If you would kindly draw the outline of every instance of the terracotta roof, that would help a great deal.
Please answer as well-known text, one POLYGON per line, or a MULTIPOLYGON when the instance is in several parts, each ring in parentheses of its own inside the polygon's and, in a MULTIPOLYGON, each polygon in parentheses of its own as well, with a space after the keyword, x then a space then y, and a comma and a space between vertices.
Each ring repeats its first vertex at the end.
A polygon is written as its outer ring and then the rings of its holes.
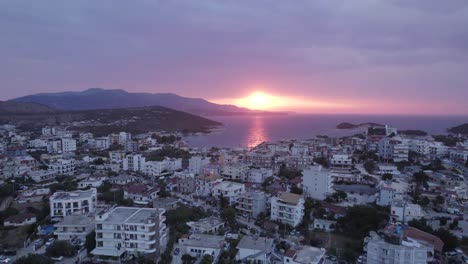
POLYGON ((443 246, 444 244, 442 240, 438 237, 420 230, 412 227, 410 227, 405 233, 406 236, 412 238, 416 240, 425 241, 433 245, 435 250, 441 252, 442 252, 443 246))
POLYGON ((284 256, 291 258, 293 258, 296 253, 297 252, 293 249, 292 248, 288 249, 285 253, 284 256))
POLYGON ((23 214, 15 215, 11 216, 5 219, 4 222, 21 223, 25 221, 25 220, 29 218, 36 217, 36 215, 31 213, 25 213, 27 214, 23 214))
POLYGON ((137 194, 143 194, 155 191, 157 190, 154 188, 149 188, 143 184, 132 184, 127 186, 126 185, 125 189, 128 193, 137 194))

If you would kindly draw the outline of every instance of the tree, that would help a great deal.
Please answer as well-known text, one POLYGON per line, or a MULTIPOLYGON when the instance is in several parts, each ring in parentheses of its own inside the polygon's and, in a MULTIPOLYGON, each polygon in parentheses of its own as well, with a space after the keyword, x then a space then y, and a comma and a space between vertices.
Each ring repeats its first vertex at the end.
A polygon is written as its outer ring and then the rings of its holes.
POLYGON ((342 233, 353 238, 362 239, 368 235, 369 231, 373 230, 377 230, 382 227, 382 225, 388 218, 388 213, 386 212, 380 211, 373 207, 368 206, 364 205, 356 205, 358 206, 349 207, 345 216, 337 220, 337 230, 342 233))
POLYGON ((182 258, 182 263, 185 264, 191 264, 195 262, 196 260, 197 259, 188 254, 184 254, 183 256, 182 254, 181 260, 182 258))
POLYGON ((207 254, 205 254, 202 259, 200 263, 201 264, 212 264, 212 256, 211 256, 207 254))
POLYGON ((234 208, 230 207, 224 207, 226 208, 222 208, 221 213, 221 218, 225 221, 230 225, 232 225, 236 223, 236 212, 234 208))
POLYGON ((459 223, 458 224, 458 219, 455 218, 449 226, 450 229, 452 230, 456 228, 457 228, 459 223))
POLYGON ((467 167, 468 169, 468 158, 465 163, 465 167, 467 167))
POLYGON ((62 256, 67 257, 72 257, 76 255, 76 248, 67 241, 63 241, 59 240, 57 241, 56 241, 51 245, 46 248, 46 254, 49 256, 54 257, 58 257, 62 256))
POLYGON ((370 174, 371 174, 375 171, 376 167, 376 165, 374 161, 366 161, 363 166, 364 166, 364 169, 370 174))
POLYGON ((445 226, 447 223, 447 218, 445 217, 441 217, 439 220, 440 227, 441 226, 445 226))
POLYGON ((424 207, 426 207, 430 202, 429 198, 427 196, 423 196, 418 202, 418 204, 424 207))
POLYGON ((382 176, 382 180, 387 181, 387 180, 391 180, 393 179, 393 175, 390 173, 384 173, 382 176))
POLYGON ((324 166, 322 167, 328 168, 330 165, 328 159, 327 159, 324 157, 316 157, 318 158, 314 158, 313 161, 318 164, 324 166))
POLYGON ((299 170, 293 168, 289 168, 284 164, 282 164, 279 171, 278 176, 284 178, 288 179, 292 179, 297 177, 301 177, 302 176, 302 172, 299 170))
POLYGON ((104 160, 102 158, 98 158, 94 160, 93 163, 93 164, 98 165, 103 165, 104 164, 104 160))
POLYGON ((24 256, 18 259, 13 263, 17 264, 54 264, 55 262, 55 261, 43 255, 37 254, 29 254, 26 256, 24 256))
POLYGON ((443 196, 439 195, 437 195, 434 201, 435 204, 439 204, 440 205, 445 203, 445 198, 443 196))
POLYGON ((85 245, 86 248, 88 253, 90 253, 96 246, 96 242, 95 238, 96 234, 95 231, 93 231, 86 236, 85 245))
POLYGON ((340 202, 346 199, 347 197, 347 193, 343 191, 339 190, 338 190, 332 194, 332 196, 336 202, 340 202))
POLYGON ((422 171, 418 172, 417 172, 413 174, 413 180, 418 184, 422 184, 427 183, 428 179, 429 181, 429 176, 422 171))
POLYGON ((291 187, 291 191, 290 192, 295 194, 302 195, 303 193, 303 189, 298 187, 295 185, 291 187))

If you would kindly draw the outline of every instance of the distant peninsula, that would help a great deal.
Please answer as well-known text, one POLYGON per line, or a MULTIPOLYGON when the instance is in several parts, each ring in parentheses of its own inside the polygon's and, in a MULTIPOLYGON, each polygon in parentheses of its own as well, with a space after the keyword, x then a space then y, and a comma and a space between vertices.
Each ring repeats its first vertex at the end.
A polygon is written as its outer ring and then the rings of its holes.
POLYGON ((399 130, 398 133, 403 135, 410 136, 427 136, 428 134, 427 132, 420 130, 399 130))
POLYGON ((376 123, 371 122, 356 124, 354 124, 346 122, 342 122, 335 127, 338 129, 355 129, 363 127, 383 127, 384 125, 376 123))
POLYGON ((450 128, 449 127, 448 132, 455 134, 459 134, 468 135, 468 123, 464 123, 464 124, 450 128))

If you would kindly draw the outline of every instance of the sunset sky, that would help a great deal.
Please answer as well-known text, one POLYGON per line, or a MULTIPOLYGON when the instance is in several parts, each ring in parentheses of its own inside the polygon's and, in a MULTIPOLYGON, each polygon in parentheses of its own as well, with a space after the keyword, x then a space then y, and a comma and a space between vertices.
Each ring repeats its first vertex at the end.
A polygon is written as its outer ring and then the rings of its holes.
POLYGON ((341 113, 468 114, 468 0, 358 0, 296 0, 292 1, 220 0, 154 0, 138 1, 122 0, 38 1, 0 1, 0 72, 0 101, 40 92, 78 91, 93 87, 124 89, 130 92, 170 92, 189 97, 200 97, 214 102, 234 104, 259 109, 325 113, 341 113))

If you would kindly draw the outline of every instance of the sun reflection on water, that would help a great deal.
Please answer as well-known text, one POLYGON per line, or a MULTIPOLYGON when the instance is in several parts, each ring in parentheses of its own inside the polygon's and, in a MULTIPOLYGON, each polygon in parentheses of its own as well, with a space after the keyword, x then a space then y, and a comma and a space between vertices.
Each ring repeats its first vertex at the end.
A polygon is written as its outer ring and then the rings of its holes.
POLYGON ((265 129, 264 124, 264 120, 262 116, 255 116, 254 118, 253 116, 252 124, 249 129, 248 133, 247 142, 247 147, 252 148, 268 140, 265 129))

